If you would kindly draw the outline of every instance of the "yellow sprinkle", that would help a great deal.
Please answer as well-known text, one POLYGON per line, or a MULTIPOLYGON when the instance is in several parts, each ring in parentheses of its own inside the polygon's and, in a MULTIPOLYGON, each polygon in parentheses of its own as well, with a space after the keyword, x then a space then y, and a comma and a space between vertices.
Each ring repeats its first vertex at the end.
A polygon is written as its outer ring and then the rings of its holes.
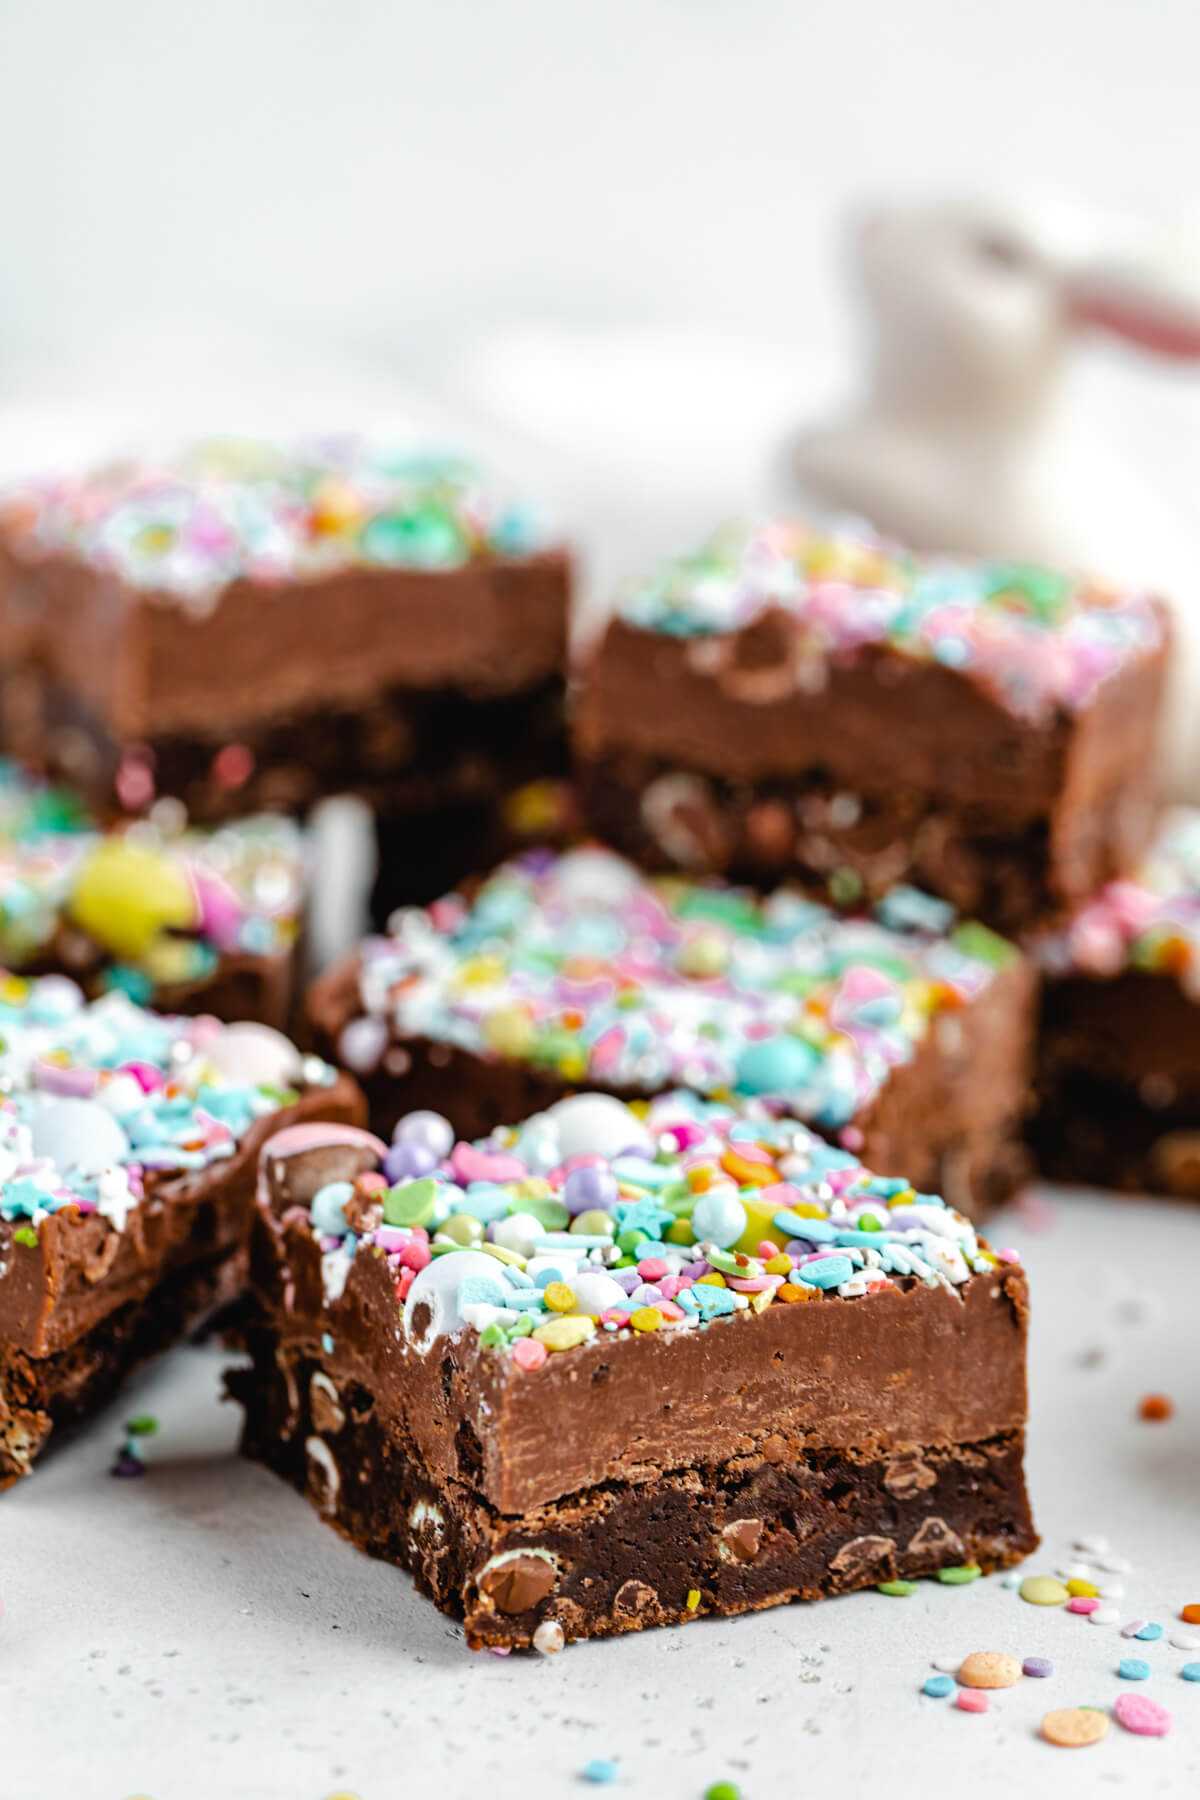
POLYGON ((543 1177, 535 1176, 528 1176, 516 1185, 516 1192, 520 1198, 545 1198, 550 1196, 553 1191, 550 1185, 543 1177))
POLYGON ((700 1603, 701 1595, 699 1590, 693 1588, 688 1591, 686 1603, 687 1610, 695 1612, 698 1608, 700 1603))
POLYGON ((550 1281, 543 1292, 543 1299, 546 1306, 555 1313, 566 1314, 571 1313, 576 1304, 575 1294, 564 1281, 550 1281))
POLYGON ((718 1271, 713 1270, 698 1278, 698 1283, 724 1288, 727 1284, 724 1276, 718 1271))
POLYGON ((1065 1604, 1070 1597, 1068 1588, 1055 1578, 1046 1576, 1030 1576, 1023 1580, 1019 1589, 1020 1597, 1031 1604, 1047 1606, 1065 1604))
POLYGON ((524 1269, 526 1265, 526 1259, 517 1252, 501 1245, 487 1242, 482 1242, 477 1246, 480 1250, 506 1265, 524 1269))
POLYGON ((666 1236, 669 1242, 686 1246, 694 1244, 696 1240, 693 1228, 687 1219, 678 1219, 668 1228, 666 1236))
POLYGON ((640 1332, 650 1332, 658 1329, 662 1323, 662 1316, 652 1305, 636 1310, 630 1317, 629 1322, 634 1330, 640 1332))
POLYGON ((586 1342, 596 1332, 596 1323, 591 1317, 577 1314, 566 1317, 558 1317, 534 1328, 532 1336, 543 1344, 548 1351, 566 1351, 586 1342))
POLYGON ((1098 1597, 1099 1591, 1096 1585, 1086 1579, 1072 1578, 1066 1584, 1068 1594, 1072 1597, 1098 1597))
POLYGON ((764 1272, 770 1274, 782 1274, 786 1276, 791 1273, 792 1265, 790 1258, 783 1253, 768 1260, 764 1266, 764 1272))
POLYGON ((760 1314, 771 1305, 775 1297, 775 1290, 769 1288, 748 1295, 751 1310, 756 1314, 760 1314))

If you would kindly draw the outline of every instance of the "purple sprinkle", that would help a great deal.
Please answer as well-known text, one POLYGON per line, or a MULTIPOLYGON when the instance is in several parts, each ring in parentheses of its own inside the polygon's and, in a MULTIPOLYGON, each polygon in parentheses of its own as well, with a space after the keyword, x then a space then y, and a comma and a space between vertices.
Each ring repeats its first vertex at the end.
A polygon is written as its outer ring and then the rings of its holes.
POLYGON ((1047 1658, 1032 1656, 1024 1659, 1022 1666, 1022 1671, 1025 1676, 1036 1678, 1049 1678, 1053 1673, 1053 1663, 1047 1658))
POLYGON ((636 1267, 613 1270, 613 1277, 626 1293, 632 1295, 638 1287, 642 1286, 642 1278, 636 1267))
POLYGON ((815 1248, 814 1241, 801 1238, 793 1238, 786 1243, 785 1250, 789 1255, 802 1257, 810 1254, 815 1248))
POLYGON ((567 1175, 561 1191, 561 1198, 569 1213, 575 1215, 588 1210, 610 1210, 620 1197, 617 1182, 608 1168, 595 1165, 586 1165, 574 1169, 567 1175))
POLYGON ((118 1454, 110 1471, 113 1476, 120 1478, 142 1477, 145 1473, 145 1465, 140 1459, 122 1450, 118 1454))

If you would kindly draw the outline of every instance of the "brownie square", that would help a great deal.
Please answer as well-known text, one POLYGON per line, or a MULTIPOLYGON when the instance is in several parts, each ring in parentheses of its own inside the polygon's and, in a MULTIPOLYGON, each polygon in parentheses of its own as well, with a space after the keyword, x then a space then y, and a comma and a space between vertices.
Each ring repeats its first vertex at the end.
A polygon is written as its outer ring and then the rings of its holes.
POLYGON ((251 1267, 257 1303, 251 1367, 229 1378, 246 1411, 243 1448, 294 1484, 352 1543, 405 1568, 442 1609, 464 1620, 471 1647, 559 1649, 568 1640, 817 1598, 954 1566, 988 1571, 1016 1561, 1037 1546, 1023 1480, 1027 1282, 1011 1251, 995 1251, 941 1199, 875 1176, 792 1119, 673 1093, 632 1108, 607 1095, 581 1094, 477 1145, 455 1142, 448 1120, 423 1111, 401 1120, 392 1147, 357 1130, 286 1129, 264 1145, 251 1267))
POLYGON ((1032 1069, 1033 972, 1015 948, 980 925, 959 923, 949 905, 909 889, 896 889, 870 913, 842 914, 784 888, 764 899, 721 882, 649 877, 610 851, 586 847, 560 855, 534 851, 503 866, 472 891, 394 914, 389 935, 373 937, 311 987, 307 1008, 321 1052, 357 1073, 367 1091, 374 1128, 386 1134, 401 1114, 425 1106, 448 1115, 460 1137, 474 1138, 586 1085, 630 1097, 686 1084, 699 1092, 763 1095, 886 1174, 904 1174, 976 1217, 1011 1193, 1026 1171, 1022 1133, 1032 1069))
POLYGON ((438 805, 506 788, 505 759, 527 730, 540 752, 550 719, 551 754, 562 761, 561 708, 569 578, 568 559, 524 510, 491 487, 462 458, 429 456, 353 438, 332 438, 290 449, 234 443, 204 445, 161 467, 123 466, 9 492, 0 511, 0 645, 11 668, 3 715, 7 744, 73 782, 99 807, 139 813, 164 794, 179 798, 193 819, 207 820, 260 810, 300 810, 324 795, 357 790, 386 810, 409 811, 414 792, 438 805))
POLYGON ((255 1020, 284 1030, 290 1021, 305 919, 308 873, 305 839, 296 823, 279 815, 261 815, 210 829, 186 828, 176 803, 159 801, 152 818, 106 834, 70 791, 47 784, 9 760, 0 759, 0 967, 23 974, 62 973, 74 978, 91 998, 115 987, 167 1013, 209 1013, 226 1020, 255 1020))
POLYGON ((163 1016, 143 1010, 119 992, 88 1005, 76 984, 54 974, 30 981, 9 975, 0 984, 0 1487, 27 1473, 53 1431, 96 1410, 136 1364, 179 1339, 243 1290, 258 1149, 279 1127, 322 1119, 352 1123, 362 1118, 362 1098, 352 1082, 266 1026, 163 1016))
POLYGON ((1031 938, 1028 949, 1043 973, 1035 1113, 1030 1134, 1042 1171, 1061 1180, 1200 1198, 1200 812, 1179 807, 1166 814, 1151 850, 1133 876, 1104 886, 1062 929, 1031 938))
POLYGON ((585 818, 595 832, 651 867, 714 871, 764 883, 795 874, 827 884, 839 901, 913 882, 1001 930, 1016 931, 1074 904, 1133 864, 1149 842, 1155 817, 1155 753, 1167 650, 1165 611, 1147 594, 1118 592, 1044 568, 920 558, 861 535, 821 536, 801 524, 727 528, 696 554, 682 557, 622 593, 604 636, 581 659, 572 741, 585 818))

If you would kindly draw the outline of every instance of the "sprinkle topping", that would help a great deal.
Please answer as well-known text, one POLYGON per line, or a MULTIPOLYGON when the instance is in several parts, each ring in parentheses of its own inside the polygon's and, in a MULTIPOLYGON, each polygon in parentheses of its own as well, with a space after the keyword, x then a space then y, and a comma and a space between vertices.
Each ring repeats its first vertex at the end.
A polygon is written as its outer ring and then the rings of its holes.
POLYGON ((851 659, 866 646, 886 645, 917 660, 959 670, 1019 717, 1042 718, 1059 706, 1074 710, 1088 703, 1100 685, 1128 660, 1158 650, 1164 642, 1164 621, 1149 594, 1121 592, 1041 566, 919 557, 862 531, 826 536, 797 521, 727 525, 697 551, 672 560, 618 597, 619 616, 642 629, 683 637, 735 632, 770 609, 790 614, 799 627, 796 655, 817 680, 822 663, 851 659))
POLYGON ((647 878, 607 850, 583 849, 556 858, 539 851, 502 867, 468 901, 458 896, 392 915, 390 935, 365 941, 360 966, 361 1016, 343 1031, 338 1057, 364 1073, 385 1050, 388 1031, 455 1045, 483 1058, 525 1061, 572 1084, 590 1082, 630 1093, 651 1093, 679 1083, 708 1094, 724 1091, 776 1099, 798 1117, 827 1129, 843 1129, 883 1089, 893 1068, 909 1062, 934 1020, 975 1000, 1015 953, 1001 940, 977 925, 956 925, 951 907, 899 888, 870 916, 843 917, 793 891, 780 890, 764 901, 723 883, 647 878))
POLYGON ((269 1115, 292 1097, 296 1083, 328 1085, 336 1073, 316 1059, 303 1059, 288 1038, 256 1023, 224 1026, 211 1017, 177 1018, 148 1012, 117 991, 88 1006, 73 981, 53 975, 30 981, 3 974, 0 984, 0 1218, 16 1224, 15 1241, 35 1247, 41 1222, 64 1207, 103 1215, 118 1232, 145 1196, 148 1174, 183 1175, 229 1158, 255 1119, 269 1115))
POLYGON ((113 573, 126 583, 204 605, 238 578, 266 584, 317 577, 351 566, 445 570, 460 567, 476 557, 519 557, 546 546, 543 531, 525 509, 487 486, 471 463, 459 456, 437 454, 342 434, 287 447, 247 440, 209 440, 161 463, 117 463, 78 478, 54 478, 12 489, 0 499, 0 526, 26 554, 63 553, 113 573))
POLYGON ((102 834, 69 793, 34 780, 15 763, 0 758, 0 963, 18 970, 52 949, 60 933, 85 934, 106 962, 105 981, 146 1002, 161 985, 202 982, 214 973, 223 955, 272 956, 290 950, 298 935, 307 882, 303 836, 291 821, 271 814, 245 819, 208 831, 186 829, 164 802, 153 819, 137 822, 122 833, 102 834))
MULTIPOLYGON (((967 1220, 935 1196, 917 1193, 902 1180, 878 1178, 792 1118, 774 1118, 755 1102, 742 1109, 679 1091, 630 1107, 608 1095, 580 1093, 475 1145, 459 1143, 435 1161, 427 1112, 401 1118, 381 1168, 320 1188, 309 1203, 309 1224, 321 1250, 327 1300, 340 1298, 355 1258, 369 1253, 386 1258, 409 1341, 422 1355, 443 1335, 468 1331, 526 1373, 606 1332, 643 1335, 704 1328, 719 1319, 781 1305, 863 1300, 915 1282, 956 1292, 976 1274, 1004 1266, 967 1220), (724 1228, 716 1238, 706 1231, 704 1205, 716 1195, 724 1202, 724 1228), (415 1156, 427 1173, 414 1180, 405 1171, 415 1156)), ((263 1152, 264 1167, 283 1153, 283 1141, 270 1139, 263 1152)))

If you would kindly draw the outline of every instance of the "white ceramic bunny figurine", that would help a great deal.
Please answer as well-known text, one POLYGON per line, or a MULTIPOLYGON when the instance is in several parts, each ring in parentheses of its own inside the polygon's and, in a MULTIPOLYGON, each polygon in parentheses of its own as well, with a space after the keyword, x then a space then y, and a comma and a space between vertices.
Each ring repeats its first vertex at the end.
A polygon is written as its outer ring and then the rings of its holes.
POLYGON ((867 306, 872 358, 867 393, 858 413, 793 441, 787 453, 785 477, 810 503, 858 515, 918 548, 1018 557, 1080 567, 1161 590, 1176 606, 1179 642, 1167 746, 1169 786, 1179 796, 1200 800, 1200 515, 1189 533, 1112 443, 1097 443, 1063 404, 1063 376, 1070 346, 1081 330, 1103 329, 1161 356, 1200 360, 1200 256, 1176 235, 1072 207, 1055 210, 966 203, 899 207, 872 214, 855 235, 855 262, 867 306))

